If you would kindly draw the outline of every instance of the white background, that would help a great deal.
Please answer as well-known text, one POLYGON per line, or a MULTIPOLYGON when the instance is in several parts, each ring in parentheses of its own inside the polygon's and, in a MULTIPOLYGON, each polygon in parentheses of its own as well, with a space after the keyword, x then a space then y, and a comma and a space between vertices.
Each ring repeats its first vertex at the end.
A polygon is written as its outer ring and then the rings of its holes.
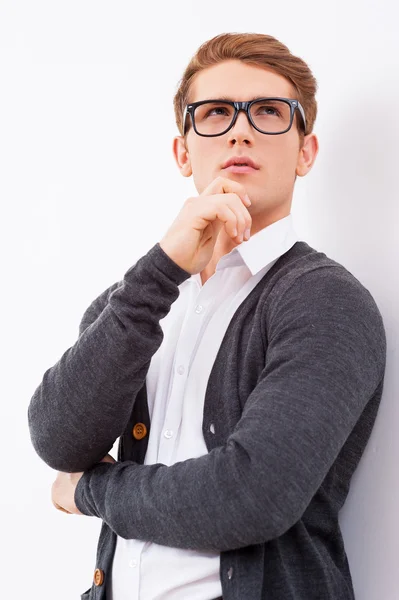
POLYGON ((319 108, 315 129, 321 148, 312 172, 296 182, 292 212, 299 237, 344 265, 371 291, 382 313, 389 343, 384 395, 372 437, 352 482, 349 496, 340 517, 358 600, 398 600, 399 521, 398 434, 398 260, 399 76, 398 8, 395 1, 280 2, 190 1, 161 2, 45 1, 0 1, 0 169, 2 285, 1 301, 3 362, 0 424, 3 443, 1 494, 2 529, 1 534, 2 598, 75 599, 92 584, 100 519, 68 515, 56 510, 51 503, 50 489, 56 474, 32 450, 27 423, 27 406, 44 373, 77 338, 79 321, 85 309, 100 292, 123 277, 124 272, 162 237, 187 197, 197 194, 192 180, 181 177, 172 155, 172 139, 178 133, 173 114, 173 96, 188 61, 201 43, 222 32, 254 32, 274 35, 308 63, 320 85, 317 97, 319 108))

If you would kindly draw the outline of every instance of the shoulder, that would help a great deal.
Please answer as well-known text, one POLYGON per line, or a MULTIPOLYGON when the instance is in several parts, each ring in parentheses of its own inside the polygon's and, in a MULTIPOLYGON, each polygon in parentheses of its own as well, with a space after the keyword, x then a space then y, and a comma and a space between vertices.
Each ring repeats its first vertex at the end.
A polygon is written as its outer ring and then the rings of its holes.
POLYGON ((324 253, 314 249, 304 242, 299 242, 302 250, 289 256, 280 269, 276 272, 273 286, 268 295, 269 306, 272 308, 281 303, 282 297, 287 301, 294 298, 299 302, 307 304, 309 299, 316 301, 328 298, 332 301, 341 299, 349 306, 367 307, 381 318, 381 314, 373 296, 367 287, 352 273, 342 264, 329 257, 324 253))
POLYGON ((264 301, 263 311, 269 334, 284 327, 290 328, 301 327, 306 331, 308 327, 319 331, 321 336, 328 332, 332 340, 338 335, 347 337, 348 341, 356 337, 359 343, 370 348, 382 363, 385 361, 386 345, 386 338, 383 318, 375 300, 369 289, 352 273, 343 265, 323 253, 312 248, 304 242, 300 242, 300 251, 296 250, 284 263, 281 269, 276 271, 273 285, 264 301))

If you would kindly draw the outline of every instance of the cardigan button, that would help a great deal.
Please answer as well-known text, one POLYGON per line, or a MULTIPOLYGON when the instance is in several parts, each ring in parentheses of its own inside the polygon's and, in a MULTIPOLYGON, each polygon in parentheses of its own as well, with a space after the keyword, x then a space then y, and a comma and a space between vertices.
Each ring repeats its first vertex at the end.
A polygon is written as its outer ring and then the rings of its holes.
POLYGON ((230 581, 231 577, 232 579, 233 573, 233 567, 230 567, 227 574, 230 581))
POLYGON ((211 433, 214 434, 215 434, 215 428, 213 423, 211 423, 209 428, 211 433))
POLYGON ((96 586, 100 586, 103 584, 104 578, 104 571, 101 569, 96 568, 94 574, 94 582, 96 586))
POLYGON ((147 428, 145 424, 143 423, 136 423, 134 427, 132 432, 135 439, 140 440, 144 438, 147 434, 147 428))

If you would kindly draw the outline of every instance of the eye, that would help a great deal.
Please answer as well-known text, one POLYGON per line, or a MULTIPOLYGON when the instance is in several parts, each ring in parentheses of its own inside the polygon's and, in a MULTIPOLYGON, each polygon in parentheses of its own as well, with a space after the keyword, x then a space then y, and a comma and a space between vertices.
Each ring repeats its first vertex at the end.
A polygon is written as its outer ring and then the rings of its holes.
POLYGON ((215 111, 222 111, 222 113, 218 113, 219 115, 222 114, 227 114, 227 111, 225 107, 219 106, 221 107, 215 107, 211 109, 208 111, 207 112, 205 116, 207 117, 208 116, 215 111))
POLYGON ((272 111, 271 115, 275 114, 277 116, 281 116, 281 115, 280 111, 276 108, 272 106, 263 105, 258 108, 259 112, 260 111, 264 109, 267 111, 272 111))

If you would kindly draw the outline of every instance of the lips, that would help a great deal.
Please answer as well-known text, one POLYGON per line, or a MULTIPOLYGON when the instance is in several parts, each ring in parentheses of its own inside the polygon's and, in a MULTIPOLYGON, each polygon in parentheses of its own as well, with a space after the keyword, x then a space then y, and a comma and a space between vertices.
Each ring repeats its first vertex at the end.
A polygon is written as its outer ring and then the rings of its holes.
POLYGON ((239 168, 242 168, 243 165, 248 168, 249 167, 253 169, 259 169, 259 167, 250 157, 246 156, 234 156, 225 162, 222 168, 227 170, 227 168, 235 165, 239 168))
POLYGON ((257 170, 252 167, 248 166, 241 166, 234 164, 227 167, 224 170, 234 173, 255 173, 256 171, 257 170))

